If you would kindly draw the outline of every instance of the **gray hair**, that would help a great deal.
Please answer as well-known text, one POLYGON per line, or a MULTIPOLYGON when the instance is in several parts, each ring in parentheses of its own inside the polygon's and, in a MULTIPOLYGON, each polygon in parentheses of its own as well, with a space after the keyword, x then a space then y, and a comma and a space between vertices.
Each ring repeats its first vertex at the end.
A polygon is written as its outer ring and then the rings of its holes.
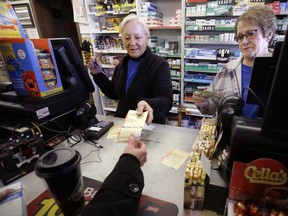
POLYGON ((131 21, 136 21, 142 26, 144 31, 148 37, 150 36, 150 32, 145 22, 141 19, 135 14, 130 14, 126 16, 122 21, 119 27, 120 29, 120 34, 123 35, 123 30, 126 24, 131 21))
POLYGON ((264 37, 272 35, 271 36, 270 44, 272 42, 277 28, 277 19, 272 8, 266 5, 257 5, 255 6, 249 7, 249 9, 237 19, 235 26, 235 34, 237 34, 237 27, 240 21, 242 21, 247 22, 260 27, 264 37), (268 33, 268 35, 265 34, 268 33))

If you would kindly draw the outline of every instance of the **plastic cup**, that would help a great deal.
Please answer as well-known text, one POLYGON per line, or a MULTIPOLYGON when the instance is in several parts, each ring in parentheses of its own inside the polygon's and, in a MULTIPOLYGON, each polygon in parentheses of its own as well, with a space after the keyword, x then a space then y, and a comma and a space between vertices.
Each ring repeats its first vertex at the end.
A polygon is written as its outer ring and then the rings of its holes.
POLYGON ((60 209, 65 216, 79 215, 85 204, 84 195, 84 188, 82 175, 80 166, 81 156, 78 151, 70 148, 57 148, 43 154, 39 159, 36 164, 35 168, 35 172, 37 176, 43 179, 46 186, 50 191, 60 209))

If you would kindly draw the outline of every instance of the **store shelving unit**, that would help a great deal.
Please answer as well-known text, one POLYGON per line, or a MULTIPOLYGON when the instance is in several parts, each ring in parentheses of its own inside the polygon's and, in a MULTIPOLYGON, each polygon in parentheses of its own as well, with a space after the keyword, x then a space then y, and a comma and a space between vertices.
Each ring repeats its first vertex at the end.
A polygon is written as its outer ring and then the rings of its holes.
POLYGON ((151 0, 150 2, 154 4, 158 7, 158 11, 163 14, 163 26, 154 26, 148 25, 150 30, 151 38, 157 38, 157 45, 168 48, 167 46, 175 48, 173 42, 177 47, 173 51, 168 47, 169 51, 165 50, 160 50, 159 55, 167 59, 170 66, 170 70, 171 74, 173 91, 173 106, 170 113, 167 117, 167 122, 172 125, 180 125, 178 115, 179 110, 181 106, 181 44, 182 26, 181 22, 183 17, 182 12, 182 0, 151 0), (171 20, 175 20, 176 22, 174 26, 171 20), (169 44, 163 45, 163 44, 165 40, 169 44))
MULTIPOLYGON (((218 14, 213 9, 212 2, 194 1, 185 0, 183 9, 184 17, 183 26, 184 32, 182 33, 183 41, 182 75, 181 90, 181 108, 179 112, 179 115, 182 120, 182 124, 188 124, 184 121, 190 121, 190 127, 199 127, 199 122, 203 116, 192 101, 192 96, 194 91, 198 91, 205 90, 213 80, 215 76, 227 61, 223 61, 219 61, 220 58, 217 58, 217 53, 222 51, 232 53, 237 53, 238 49, 238 44, 234 40, 234 24, 237 18, 228 13, 230 6, 225 5, 222 10, 224 14, 218 14)), ((220 6, 213 6, 219 8, 220 6)))
MULTIPOLYGON (((148 1, 158 6, 158 12, 163 13, 163 23, 161 26, 155 25, 149 26, 151 37, 151 41, 154 40, 154 44, 150 44, 153 49, 157 50, 159 46, 165 47, 162 41, 177 42, 178 46, 178 51, 171 52, 171 50, 162 52, 155 51, 160 55, 167 59, 170 65, 174 97, 174 104, 169 115, 174 122, 171 124, 180 126, 183 125, 182 119, 187 120, 189 117, 197 119, 195 125, 203 116, 196 107, 191 100, 193 91, 205 89, 211 83, 215 76, 227 61, 236 58, 240 55, 238 45, 234 40, 234 24, 242 9, 239 10, 239 5, 235 8, 234 3, 230 2, 230 5, 218 5, 222 1, 218 1, 188 0, 152 0, 148 1), (180 25, 171 25, 171 17, 175 17, 175 13, 178 9, 182 11, 181 19, 182 21, 180 25), (192 55, 197 50, 201 50, 213 53, 213 55, 192 55), (221 52, 229 54, 222 58, 221 52), (234 12, 238 10, 238 14, 234 12), (157 41, 155 46, 155 40, 157 41)), ((123 48, 99 49, 95 43, 97 37, 101 37, 120 38, 118 30, 101 30, 98 22, 101 17, 115 17, 120 18, 125 16, 129 13, 135 13, 141 17, 141 3, 149 0, 135 0, 135 5, 134 9, 121 13, 110 12, 99 15, 95 8, 95 0, 86 0, 87 22, 79 25, 82 39, 88 38, 92 43, 95 55, 99 54, 109 56, 117 56, 121 58, 127 53, 123 48)), ((96 102, 105 115, 115 111, 117 104, 105 97, 100 93, 94 97, 96 102)), ((279 32, 283 31, 283 28, 287 27, 287 22, 283 13, 279 13, 279 32)), ((114 69, 113 65, 106 64, 102 66, 111 76, 114 69)))

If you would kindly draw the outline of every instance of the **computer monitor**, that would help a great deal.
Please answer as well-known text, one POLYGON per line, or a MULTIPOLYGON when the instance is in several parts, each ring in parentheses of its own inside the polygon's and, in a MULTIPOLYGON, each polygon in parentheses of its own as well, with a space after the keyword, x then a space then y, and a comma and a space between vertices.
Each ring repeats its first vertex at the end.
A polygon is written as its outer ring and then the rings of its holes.
POLYGON ((288 89, 288 66, 287 62, 288 58, 288 31, 286 31, 284 40, 279 56, 271 88, 268 99, 267 106, 264 116, 262 129, 262 133, 264 136, 271 137, 276 139, 287 140, 288 134, 288 126, 287 122, 288 118, 288 113, 287 109, 286 104, 288 89))
POLYGON ((248 91, 246 103, 253 104, 260 105, 260 110, 258 114, 258 117, 263 117, 266 107, 274 76, 279 56, 283 43, 283 41, 277 41, 274 47, 273 54, 272 56, 260 56, 255 58, 252 71, 252 74, 248 91))
POLYGON ((86 68, 85 68, 82 60, 79 55, 77 50, 73 42, 70 38, 54 38, 50 39, 53 49, 59 71, 64 89, 69 89, 75 92, 85 90, 88 92, 94 92, 95 88, 90 78, 86 68))

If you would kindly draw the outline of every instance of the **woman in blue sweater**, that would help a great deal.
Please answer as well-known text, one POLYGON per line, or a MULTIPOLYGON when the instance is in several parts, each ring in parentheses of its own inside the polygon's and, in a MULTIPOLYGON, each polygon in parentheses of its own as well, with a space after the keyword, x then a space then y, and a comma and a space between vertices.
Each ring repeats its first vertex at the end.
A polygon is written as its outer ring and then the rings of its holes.
POLYGON ((102 71, 102 66, 96 58, 91 59, 88 66, 95 82, 97 85, 106 96, 112 99, 118 99, 119 101, 116 113, 116 117, 125 117, 127 113, 130 109, 135 110, 140 114, 145 111, 148 111, 147 124, 152 122, 156 123, 165 124, 165 116, 169 111, 173 104, 173 98, 172 85, 169 65, 167 61, 163 58, 153 54, 148 46, 149 30, 144 22, 134 14, 130 14, 124 18, 120 25, 120 33, 122 37, 123 43, 127 51, 127 55, 123 59, 116 67, 111 82, 102 71))

